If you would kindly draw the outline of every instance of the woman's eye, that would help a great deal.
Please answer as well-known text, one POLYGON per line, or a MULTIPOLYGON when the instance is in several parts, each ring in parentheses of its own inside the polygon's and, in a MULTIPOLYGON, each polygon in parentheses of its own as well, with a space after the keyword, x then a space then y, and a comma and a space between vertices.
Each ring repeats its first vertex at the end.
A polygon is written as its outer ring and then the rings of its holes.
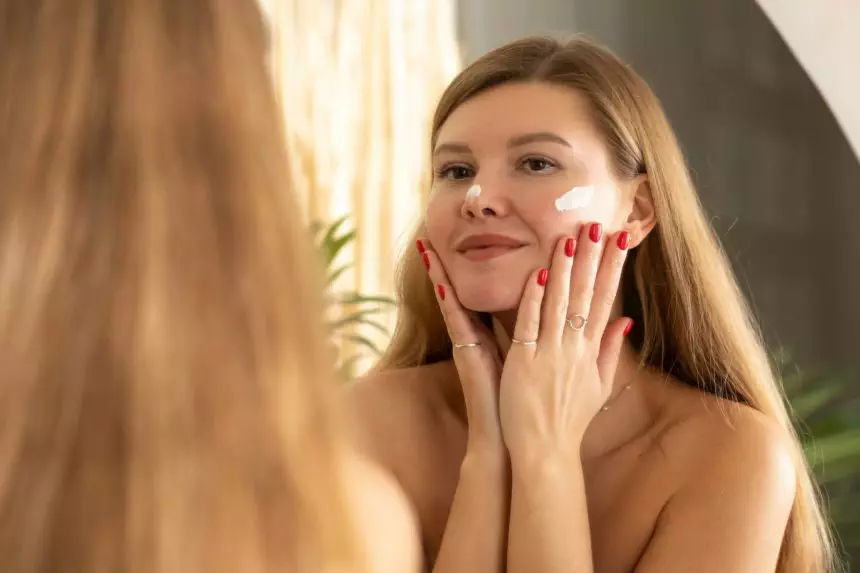
POLYGON ((555 164, 546 159, 538 158, 527 158, 522 162, 521 167, 525 171, 534 173, 543 174, 552 173, 556 168, 555 164))
POLYGON ((444 167, 437 172, 437 177, 441 179, 452 180, 460 180, 469 178, 473 176, 473 170, 467 166, 461 165, 453 165, 455 166, 444 167))

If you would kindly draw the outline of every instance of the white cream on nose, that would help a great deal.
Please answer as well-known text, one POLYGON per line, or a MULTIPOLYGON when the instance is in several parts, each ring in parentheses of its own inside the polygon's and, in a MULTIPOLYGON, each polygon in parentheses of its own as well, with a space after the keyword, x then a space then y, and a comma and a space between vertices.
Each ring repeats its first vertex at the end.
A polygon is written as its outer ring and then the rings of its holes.
POLYGON ((466 193, 465 197, 465 201, 469 201, 476 198, 480 196, 481 192, 481 185, 475 184, 470 187, 466 193))

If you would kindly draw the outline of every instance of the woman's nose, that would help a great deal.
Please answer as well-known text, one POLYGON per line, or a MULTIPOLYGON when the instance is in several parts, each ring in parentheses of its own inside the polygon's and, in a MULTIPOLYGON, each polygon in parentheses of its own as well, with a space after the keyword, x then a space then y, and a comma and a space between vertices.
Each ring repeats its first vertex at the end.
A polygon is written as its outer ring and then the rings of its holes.
POLYGON ((478 220, 504 216, 507 210, 505 206, 504 198, 498 193, 488 191, 488 187, 477 183, 470 187, 466 194, 461 210, 461 215, 465 218, 472 220, 478 220))

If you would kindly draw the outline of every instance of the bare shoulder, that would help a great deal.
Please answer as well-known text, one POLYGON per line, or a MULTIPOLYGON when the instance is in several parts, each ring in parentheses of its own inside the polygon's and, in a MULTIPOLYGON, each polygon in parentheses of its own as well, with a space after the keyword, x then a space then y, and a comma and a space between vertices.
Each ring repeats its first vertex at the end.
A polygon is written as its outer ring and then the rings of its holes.
POLYGON ((370 573, 384 573, 419 572, 421 567, 421 549, 417 519, 408 500, 394 479, 361 455, 350 451, 345 456, 344 465, 348 502, 353 514, 370 573))
POLYGON ((795 459, 800 453, 792 443, 790 434, 778 421, 746 405, 733 402, 690 389, 672 408, 671 421, 663 432, 659 445, 672 475, 677 497, 683 498, 685 494, 696 497, 713 493, 725 501, 756 496, 759 504, 766 504, 779 513, 787 513, 793 502, 797 480, 795 459))
POLYGON ((392 469, 409 456, 425 430, 429 430, 444 407, 443 384, 455 371, 450 362, 416 367, 376 372, 352 383, 346 388, 344 396, 353 432, 357 439, 357 445, 374 460, 392 469))
POLYGON ((670 573, 685 571, 774 571, 795 497, 797 482, 795 456, 802 455, 792 443, 789 432, 776 420, 748 406, 727 401, 685 388, 669 408, 668 423, 657 442, 670 484, 670 494, 658 518, 652 538, 636 570, 645 573, 670 573))
POLYGON ((682 469, 687 478, 698 478, 710 473, 717 472, 741 475, 748 479, 759 477, 768 479, 771 487, 781 484, 793 491, 795 480, 794 451, 788 432, 774 419, 748 406, 694 391, 679 403, 673 422, 664 433, 662 446, 678 469, 682 469))

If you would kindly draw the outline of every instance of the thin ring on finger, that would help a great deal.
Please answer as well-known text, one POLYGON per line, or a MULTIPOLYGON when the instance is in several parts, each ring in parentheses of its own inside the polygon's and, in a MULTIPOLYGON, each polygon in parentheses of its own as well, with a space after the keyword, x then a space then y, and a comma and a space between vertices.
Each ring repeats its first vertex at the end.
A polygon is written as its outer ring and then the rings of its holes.
POLYGON ((473 342, 475 343, 453 344, 454 349, 460 349, 474 347, 480 346, 482 344, 479 342, 473 342))
POLYGON ((571 329, 576 332, 580 332, 584 329, 588 322, 588 318, 580 314, 575 314, 566 320, 567 326, 571 329))
POLYGON ((511 338, 511 343, 514 344, 519 344, 525 346, 536 346, 537 342, 536 340, 528 341, 518 340, 520 339, 515 338, 511 338))

